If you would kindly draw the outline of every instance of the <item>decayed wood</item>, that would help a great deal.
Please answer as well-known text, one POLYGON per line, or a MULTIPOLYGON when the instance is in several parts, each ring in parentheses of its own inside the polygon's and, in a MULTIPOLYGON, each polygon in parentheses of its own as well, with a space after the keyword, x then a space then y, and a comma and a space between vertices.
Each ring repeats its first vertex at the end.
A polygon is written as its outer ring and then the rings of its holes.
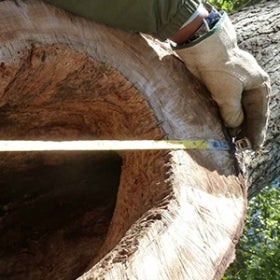
POLYGON ((264 149, 258 153, 243 155, 242 161, 247 181, 248 193, 250 198, 266 186, 271 184, 275 179, 280 177, 280 113, 279 109, 280 103, 280 86, 279 82, 280 60, 279 50, 280 48, 280 8, 278 0, 266 1, 255 6, 249 7, 231 16, 237 30, 239 38, 239 42, 242 48, 250 51, 256 58, 262 67, 269 73, 271 80, 272 90, 270 102, 270 114, 267 138, 264 149))
MULTIPOLYGON (((37 1, 2 1, 0 5, 0 30, 1 70, 0 99, 1 139, 37 139, 60 140, 91 139, 186 139, 199 138, 225 139, 216 107, 207 97, 207 93, 191 76, 180 61, 161 45, 154 41, 96 24, 66 13, 37 1)), ((88 265, 80 279, 220 279, 233 257, 235 245, 241 233, 246 209, 246 191, 237 169, 234 155, 229 152, 201 151, 137 151, 128 153, 120 153, 123 163, 115 211, 106 239, 97 255, 88 265)), ((36 270, 37 278, 50 279, 67 279, 73 264, 64 264, 66 257, 59 259, 59 264, 50 264, 49 270, 36 270), (67 278, 63 271, 55 267, 67 268, 67 278)), ((26 154, 7 155, 1 157, 1 170, 20 166, 26 168, 26 154)), ((28 156, 36 165, 35 158, 47 162, 55 162, 51 155, 34 154, 28 156)))

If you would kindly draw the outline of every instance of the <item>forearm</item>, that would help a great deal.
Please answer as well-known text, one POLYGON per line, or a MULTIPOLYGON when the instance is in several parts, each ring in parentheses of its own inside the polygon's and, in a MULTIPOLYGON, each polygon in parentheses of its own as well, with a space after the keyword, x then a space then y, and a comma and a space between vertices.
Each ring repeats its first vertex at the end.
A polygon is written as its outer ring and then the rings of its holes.
POLYGON ((46 2, 69 11, 73 13, 91 20, 117 28, 132 32, 141 32, 149 34, 161 40, 164 40, 173 36, 188 20, 197 10, 200 4, 200 0, 132 0, 51 0, 43 0, 46 2))

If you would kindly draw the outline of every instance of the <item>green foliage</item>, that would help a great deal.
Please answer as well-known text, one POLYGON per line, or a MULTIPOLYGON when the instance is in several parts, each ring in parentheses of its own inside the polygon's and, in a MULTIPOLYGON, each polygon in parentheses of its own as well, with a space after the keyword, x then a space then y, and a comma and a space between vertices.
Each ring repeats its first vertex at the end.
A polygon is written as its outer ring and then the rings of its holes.
POLYGON ((273 280, 280 279, 280 196, 280 188, 272 187, 267 187, 249 202, 247 219, 246 222, 246 228, 237 248, 235 261, 228 270, 223 280, 273 280))
POLYGON ((232 12, 235 11, 240 8, 246 6, 258 3, 261 0, 209 0, 205 2, 207 2, 215 7, 219 10, 223 10, 228 12, 232 12))

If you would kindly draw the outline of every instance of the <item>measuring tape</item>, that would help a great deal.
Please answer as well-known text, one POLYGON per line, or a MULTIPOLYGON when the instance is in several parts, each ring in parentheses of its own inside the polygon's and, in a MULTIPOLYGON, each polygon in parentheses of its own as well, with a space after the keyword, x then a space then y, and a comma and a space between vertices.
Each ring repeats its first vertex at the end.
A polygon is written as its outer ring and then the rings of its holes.
POLYGON ((234 146, 226 141, 209 139, 210 140, 89 140, 67 141, 43 141, 21 140, 0 140, 0 152, 41 151, 110 151, 133 150, 185 150, 189 149, 208 150, 217 150, 224 151, 233 150, 234 146))

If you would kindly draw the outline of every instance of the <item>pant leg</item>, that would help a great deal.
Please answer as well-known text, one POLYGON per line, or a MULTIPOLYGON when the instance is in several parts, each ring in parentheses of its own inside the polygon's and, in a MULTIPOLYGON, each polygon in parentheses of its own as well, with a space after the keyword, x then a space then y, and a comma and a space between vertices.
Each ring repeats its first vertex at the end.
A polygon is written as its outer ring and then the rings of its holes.
POLYGON ((201 0, 43 0, 48 3, 49 3, 78 15, 100 23, 132 32, 140 32, 152 35, 161 40, 165 40, 179 30, 180 28, 197 9, 201 0))

